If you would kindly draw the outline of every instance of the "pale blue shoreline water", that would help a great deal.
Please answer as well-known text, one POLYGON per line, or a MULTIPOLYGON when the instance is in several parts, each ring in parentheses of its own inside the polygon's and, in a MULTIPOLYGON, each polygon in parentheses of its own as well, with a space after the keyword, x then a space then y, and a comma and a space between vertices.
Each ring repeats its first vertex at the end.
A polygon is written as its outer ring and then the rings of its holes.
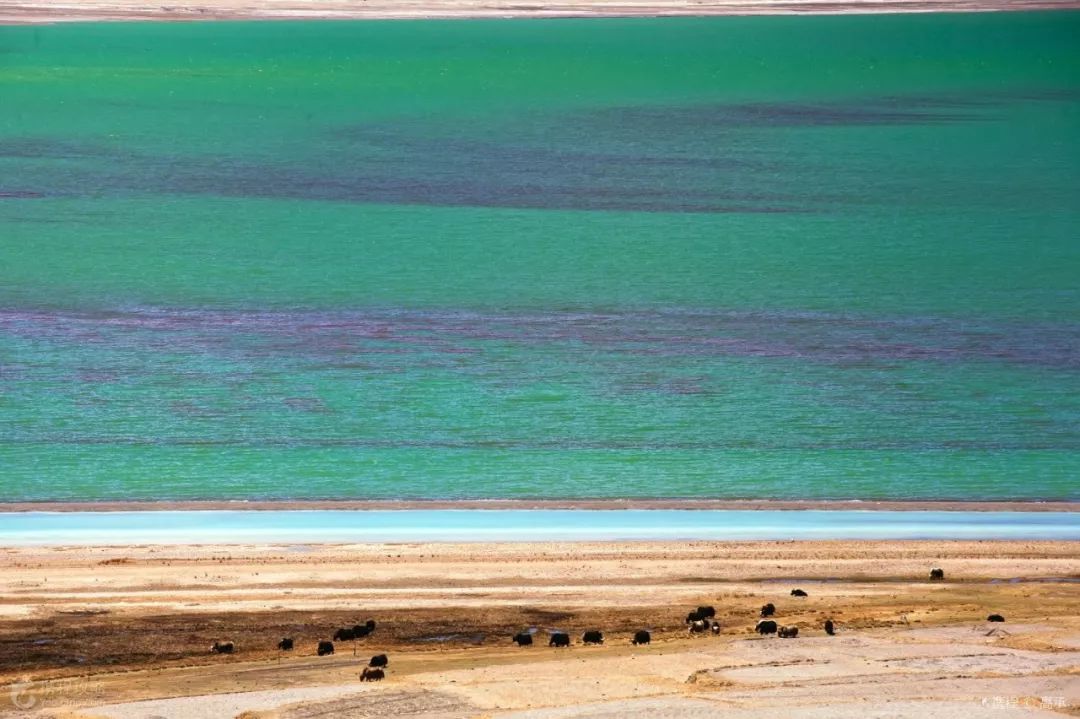
POLYGON ((399 510, 342 511, 320 510, 242 511, 206 511, 94 512, 34 512, 5 514, 0 521, 0 545, 117 545, 140 544, 411 542, 647 540, 948 539, 1080 540, 1080 515, 1067 512, 862 511, 856 510, 399 510))

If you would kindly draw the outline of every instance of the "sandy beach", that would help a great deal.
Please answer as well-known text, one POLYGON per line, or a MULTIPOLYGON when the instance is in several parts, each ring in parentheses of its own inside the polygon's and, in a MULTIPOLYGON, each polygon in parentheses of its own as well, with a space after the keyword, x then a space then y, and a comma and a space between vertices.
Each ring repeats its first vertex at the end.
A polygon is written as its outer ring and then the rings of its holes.
POLYGON ((542 719, 625 716, 712 717, 1036 716, 1076 715, 1080 707, 1080 602, 1080 549, 1075 542, 818 542, 543 543, 182 546, 7 548, 0 551, 0 714, 17 715, 15 697, 39 717, 242 717, 246 719, 389 716, 542 719), (779 623, 800 627, 798 639, 759 638, 752 629, 765 602, 775 603, 779 623), (315 657, 316 642, 370 617, 377 631, 362 640, 338 642, 334 657, 315 657), (720 634, 689 637, 684 614, 700 604, 715 605, 720 634), (359 684, 358 675, 367 657, 384 652, 390 656, 388 678, 378 684, 359 684), (574 644, 563 650, 546 646, 550 630, 568 631, 574 644), (528 627, 535 631, 535 646, 515 648, 509 636, 528 627), (596 628, 605 633, 604 646, 582 646, 581 633, 596 628), (231 657, 209 654, 213 641, 235 641, 231 657), (645 627, 653 633, 650 646, 631 646, 632 633, 645 627), (295 637, 297 647, 289 654, 275 649, 281 636, 295 637), (946 569, 945 582, 930 582, 926 574, 935 565, 946 569), (836 637, 821 630, 826 617, 837 622, 836 637), (991 612, 1005 616, 1003 625, 985 622, 991 612), (807 591, 805 599, 790 596, 792 587, 807 591))
POLYGON ((31 1, 0 3, 0 24, 106 21, 165 21, 275 19, 404 19, 412 18, 589 17, 627 17, 932 12, 998 11, 1078 8, 1080 4, 1074 0, 858 0, 732 0, 724 1, 650 0, 646 2, 627 2, 623 0, 576 0, 564 3, 523 3, 504 0, 320 0, 314 3, 301 0, 208 0, 192 4, 161 4, 141 0, 31 1))

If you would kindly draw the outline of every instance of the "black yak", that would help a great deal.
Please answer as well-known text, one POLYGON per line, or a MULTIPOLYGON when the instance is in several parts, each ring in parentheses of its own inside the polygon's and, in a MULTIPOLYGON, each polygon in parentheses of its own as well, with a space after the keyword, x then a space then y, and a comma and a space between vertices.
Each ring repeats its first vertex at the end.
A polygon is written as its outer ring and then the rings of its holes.
POLYGON ((294 647, 294 640, 291 638, 283 638, 278 644, 278 649, 285 651, 291 651, 294 647))
POLYGON ((533 639, 532 635, 526 632, 522 632, 512 636, 512 641, 519 646, 529 646, 533 644, 533 639))
POLYGON ((558 647, 570 647, 570 638, 568 634, 561 632, 556 632, 551 634, 549 646, 558 647))
POLYGON ((633 645, 647 645, 651 643, 651 635, 649 631, 645 630, 639 630, 634 635, 632 642, 633 645))
POLYGON ((323 640, 318 643, 317 652, 318 656, 334 655, 334 644, 330 641, 323 640))
POLYGON ((604 641, 602 632, 598 630, 591 630, 584 632, 582 639, 584 644, 603 644, 604 641))
POLYGON ((335 632, 332 638, 335 641, 352 641, 355 637, 352 628, 341 628, 335 632))
POLYGON ((780 626, 777 631, 779 637, 784 638, 796 638, 800 629, 796 626, 780 626))
POLYGON ((234 643, 230 641, 231 642, 216 642, 211 646, 210 651, 211 653, 220 654, 230 654, 234 653, 235 647, 234 643))
POLYGON ((772 616, 775 614, 775 607, 773 603, 768 603, 763 605, 760 611, 760 616, 764 618, 772 616))
POLYGON ((754 630, 763 635, 768 634, 775 634, 778 630, 778 626, 776 621, 770 620, 761 620, 757 624, 754 630))
POLYGON ((1003 616, 999 614, 992 614, 987 617, 987 622, 1006 622, 1003 616))
POLYGON ((790 591, 791 596, 800 597, 807 597, 808 595, 804 590, 800 589, 794 589, 790 591))
POLYGON ((939 568, 931 568, 929 575, 929 580, 944 580, 944 573, 943 569, 939 568))
POLYGON ((369 668, 365 667, 360 676, 361 681, 380 681, 385 677, 385 673, 383 669, 375 668, 369 668))
POLYGON ((824 630, 826 634, 831 636, 835 634, 835 627, 833 622, 831 619, 827 619, 824 623, 824 630))
POLYGON ((388 658, 386 654, 379 654, 371 657, 368 666, 371 667, 386 667, 388 664, 388 658))
POLYGON ((690 634, 701 633, 707 631, 710 625, 706 620, 696 620, 691 622, 688 630, 690 634))

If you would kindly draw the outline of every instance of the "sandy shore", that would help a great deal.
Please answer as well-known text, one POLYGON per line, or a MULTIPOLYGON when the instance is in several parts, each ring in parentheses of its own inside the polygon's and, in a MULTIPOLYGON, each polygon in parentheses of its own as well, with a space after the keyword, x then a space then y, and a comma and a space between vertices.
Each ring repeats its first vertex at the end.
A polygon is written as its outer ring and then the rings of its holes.
POLYGON ((379 717, 529 719, 656 717, 968 717, 1059 716, 1080 711, 1080 543, 1073 542, 733 542, 290 545, 0 548, 0 686, 0 715, 18 716, 12 697, 33 705, 31 715, 60 717, 301 719, 319 717, 379 717), (374 635, 338 645, 334 657, 315 657, 316 641, 369 618, 378 621, 374 635), (780 623, 800 626, 799 639, 759 638, 752 630, 763 603, 774 602, 780 623), (689 637, 683 620, 688 610, 701 604, 715 605, 721 634, 689 637), (385 651, 391 658, 389 677, 379 684, 358 684, 358 672, 365 658, 385 651), (548 648, 547 635, 557 628, 575 637, 570 649, 548 648), (515 648, 508 637, 526 627, 536 630, 537 645, 515 648), (603 647, 583 647, 579 636, 592 627, 606 632, 603 647), (237 642, 233 656, 210 655, 206 648, 217 639, 237 642), (652 645, 635 648, 628 640, 641 627, 652 631, 652 645), (287 655, 274 647, 282 635, 296 638, 296 649, 287 655), (945 568, 945 582, 929 582, 925 576, 933 565, 945 568), (826 637, 821 623, 831 616, 840 630, 826 637), (989 613, 1005 614, 1005 624, 986 624, 989 613), (789 596, 793 586, 808 591, 806 599, 789 596))
POLYGON ((90 21, 172 21, 262 19, 366 19, 525 17, 609 17, 876 13, 994 11, 1077 8, 1080 3, 1073 0, 658 0, 631 3, 624 0, 576 0, 564 3, 522 3, 515 0, 288 0, 203 0, 193 3, 163 4, 146 0, 26 0, 22 2, 0 2, 0 24, 43 23, 90 21))
POLYGON ((440 510, 444 509, 533 510, 585 509, 590 510, 662 509, 675 510, 812 510, 957 511, 1080 512, 1080 502, 1046 501, 846 501, 840 500, 818 501, 678 499, 587 499, 555 500, 501 499, 497 500, 357 500, 175 501, 25 502, 0 502, 0 512, 106 512, 129 511, 203 511, 226 510, 263 511, 288 510, 331 510, 354 511, 377 510, 440 510))

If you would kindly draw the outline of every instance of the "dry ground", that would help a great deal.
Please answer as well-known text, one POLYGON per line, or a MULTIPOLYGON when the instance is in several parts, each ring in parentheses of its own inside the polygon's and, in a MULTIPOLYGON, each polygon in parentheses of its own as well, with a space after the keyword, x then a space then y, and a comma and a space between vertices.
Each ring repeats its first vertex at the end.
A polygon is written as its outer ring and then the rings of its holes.
MULTIPOLYGON (((629 543, 71 548, 0 548, 0 684, 14 685, 40 715, 126 718, 247 716, 252 719, 385 716, 544 719, 650 716, 695 719, 700 716, 873 716, 1080 716, 1080 544, 1066 542, 698 542, 694 543, 629 543), (338 627, 370 619, 379 622, 373 637, 338 644, 335 657, 314 657, 315 644, 338 627), (759 639, 751 632, 760 605, 775 602, 779 621, 801 627, 798 640, 759 639), (687 637, 683 617, 700 603, 715 604, 723 630, 720 637, 687 637), (357 685, 358 668, 369 655, 385 652, 392 656, 388 681, 376 685, 357 685), (545 634, 555 628, 577 635, 571 649, 548 649, 545 634), (517 649, 508 636, 528 626, 537 630, 538 647, 517 649), (606 631, 605 647, 580 647, 580 633, 590 627, 606 631), (211 656, 207 647, 219 638, 237 642, 236 656, 211 656), (631 647, 629 635, 642 626, 654 631, 651 647, 631 647), (297 638, 297 650, 285 656, 274 645, 283 635, 297 638), (841 633, 827 638, 820 628, 826 616, 837 621, 841 633), (946 568, 946 582, 923 580, 932 565, 946 568), (991 611, 1006 615, 1004 626, 983 622, 991 611), (806 600, 789 597, 795 585, 810 593, 806 600)), ((10 688, 0 688, 0 714, 14 712, 10 688)))

